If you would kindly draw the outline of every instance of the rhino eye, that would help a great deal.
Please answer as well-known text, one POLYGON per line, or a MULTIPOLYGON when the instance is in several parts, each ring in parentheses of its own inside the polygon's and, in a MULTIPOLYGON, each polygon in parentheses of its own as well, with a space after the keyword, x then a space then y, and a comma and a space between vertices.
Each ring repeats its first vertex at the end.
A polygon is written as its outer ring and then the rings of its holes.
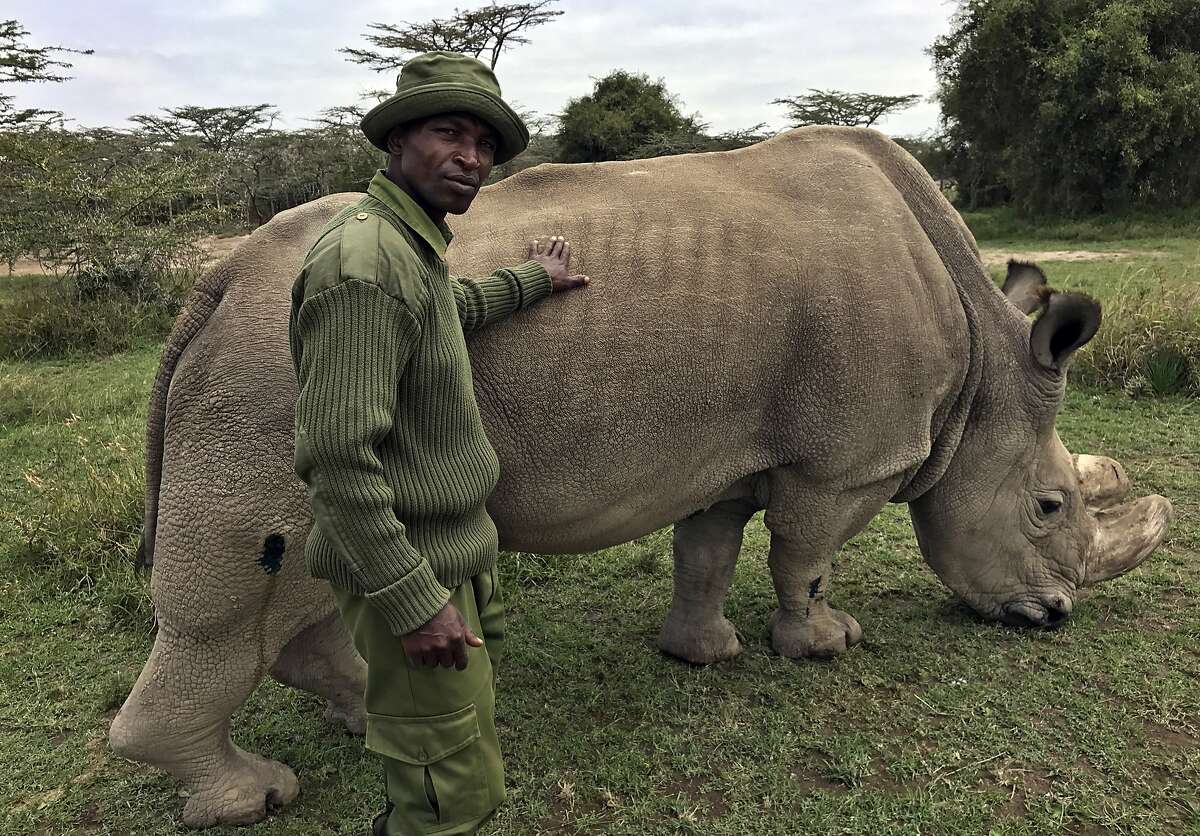
POLYGON ((1048 516, 1058 512, 1062 506, 1062 502, 1052 499, 1038 499, 1039 509, 1043 515, 1048 516))

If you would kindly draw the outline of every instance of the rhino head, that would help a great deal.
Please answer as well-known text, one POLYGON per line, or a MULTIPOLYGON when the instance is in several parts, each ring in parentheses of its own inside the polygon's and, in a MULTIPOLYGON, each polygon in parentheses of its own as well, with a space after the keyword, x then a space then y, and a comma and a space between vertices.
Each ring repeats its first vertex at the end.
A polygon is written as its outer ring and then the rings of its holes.
POLYGON ((1043 274, 1035 266, 1010 262, 1004 293, 1024 314, 1042 310, 1032 325, 1011 316, 989 338, 978 390, 960 441, 941 480, 908 506, 922 553, 939 578, 983 617, 1021 626, 1058 626, 1069 616, 1081 588, 1121 575, 1140 564, 1163 540, 1174 514, 1170 501, 1156 494, 1125 502, 1131 483, 1119 463, 1101 456, 1070 456, 1054 428, 1062 397, 1064 372, 1071 355, 1093 337, 1100 324, 1100 305, 1086 296, 1049 292, 1043 274))

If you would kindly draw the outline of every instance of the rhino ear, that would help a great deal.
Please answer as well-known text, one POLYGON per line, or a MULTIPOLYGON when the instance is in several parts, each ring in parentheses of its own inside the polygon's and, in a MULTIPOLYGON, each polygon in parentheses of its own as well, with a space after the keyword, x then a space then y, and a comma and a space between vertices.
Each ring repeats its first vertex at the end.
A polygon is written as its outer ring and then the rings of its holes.
POLYGON ((1002 292, 1017 308, 1027 315, 1037 309, 1041 303, 1037 291, 1046 285, 1047 279, 1043 272, 1036 264, 1009 259, 1006 279, 1002 287, 1002 292))
POLYGON ((1037 362, 1046 369, 1060 372, 1065 369, 1073 353, 1093 338, 1101 323, 1101 308, 1099 303, 1086 295, 1074 293, 1057 293, 1046 288, 1037 294, 1038 302, 1044 309, 1033 325, 1030 336, 1030 348, 1037 362))

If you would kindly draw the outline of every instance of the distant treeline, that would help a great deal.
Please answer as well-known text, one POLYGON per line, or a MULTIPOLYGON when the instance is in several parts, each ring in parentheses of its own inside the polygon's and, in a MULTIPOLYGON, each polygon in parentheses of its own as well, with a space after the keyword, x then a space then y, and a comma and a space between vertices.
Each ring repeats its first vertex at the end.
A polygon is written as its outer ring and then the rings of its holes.
MULTIPOLYGON (((1062 0, 1056 3, 961 0, 949 33, 930 46, 943 116, 938 132, 898 140, 967 208, 1007 204, 1028 215, 1074 216, 1136 208, 1177 207, 1200 203, 1200 36, 1196 0, 1062 0)), ((351 105, 327 111, 308 128, 281 130, 271 104, 218 107, 181 106, 131 117, 131 129, 67 129, 64 114, 17 108, 11 95, 0 93, 0 261, 35 256, 88 286, 87 275, 107 275, 106 284, 141 295, 142 277, 158 275, 188 255, 189 242, 204 232, 253 228, 283 210, 333 192, 362 190, 384 159, 357 128, 365 107, 351 105)), ((663 81, 618 69, 597 80, 591 93, 569 101, 553 119, 529 117, 533 138, 526 152, 492 172, 493 181, 545 161, 583 162, 732 149, 766 138, 762 124, 722 134, 711 134, 699 114, 686 115, 663 81)), ((513 34, 552 21, 564 12, 548 8, 553 0, 456 12, 454 19, 394 27, 374 23, 369 50, 347 50, 353 59, 389 72, 446 32, 462 39, 457 48, 496 60, 504 48, 527 42, 513 34)), ((815 89, 772 102, 787 109, 789 124, 872 125, 885 115, 914 105, 917 94, 894 96, 815 89)), ((27 33, 15 20, 0 23, 0 83, 64 82, 73 49, 28 46, 27 33)))
POLYGON ((1200 203, 1200 4, 1195 0, 961 0, 949 33, 938 39, 929 50, 939 82, 937 99, 942 109, 942 142, 948 175, 957 182, 959 199, 966 208, 1010 204, 1026 214, 1073 216, 1124 211, 1137 207, 1180 207, 1200 203))

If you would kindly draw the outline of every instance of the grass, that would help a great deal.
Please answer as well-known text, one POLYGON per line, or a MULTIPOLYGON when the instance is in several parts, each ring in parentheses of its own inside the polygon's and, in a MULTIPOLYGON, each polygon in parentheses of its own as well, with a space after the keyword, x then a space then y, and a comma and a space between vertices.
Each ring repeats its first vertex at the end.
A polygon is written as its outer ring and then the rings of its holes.
MULTIPOLYGON (((1094 241, 980 239, 981 247, 1019 258, 1032 252, 1047 275, 1050 284, 1058 289, 1084 292, 1097 298, 1103 306, 1103 326, 1094 340, 1080 352, 1073 363, 1072 374, 1075 383, 1094 388, 1123 391, 1135 397, 1182 393, 1200 395, 1200 236, 1177 237, 1094 241), (1111 257, 1086 261, 1056 260, 1041 255, 1078 249, 1114 253, 1111 257)), ((993 268, 997 282, 1003 279, 1004 267, 993 268)))
POLYGON ((153 300, 143 300, 112 290, 91 296, 81 295, 72 281, 45 275, 21 275, 0 278, 0 359, 40 359, 102 357, 160 341, 168 332, 194 278, 194 272, 181 271, 156 287, 153 300))
MULTIPOLYGON (((902 508, 890 508, 845 548, 831 598, 860 619, 867 636, 862 646, 832 663, 792 663, 771 654, 764 630, 775 599, 765 561, 768 536, 757 518, 749 529, 726 612, 746 636, 744 655, 729 663, 698 669, 661 657, 652 644, 670 599, 670 542, 667 530, 597 554, 560 558, 508 553, 500 564, 510 610, 508 651, 498 701, 511 798, 488 833, 723 834, 842 833, 1152 834, 1200 832, 1200 607, 1200 401, 1177 396, 1133 400, 1121 391, 1074 389, 1058 425, 1068 448, 1122 459, 1140 492, 1159 492, 1173 499, 1179 516, 1169 541, 1146 566, 1091 593, 1065 629, 1047 634, 979 623, 924 567, 902 508)), ((142 423, 159 349, 146 347, 98 360, 0 362, 0 834, 177 834, 181 799, 166 776, 109 754, 103 741, 107 726, 145 659, 154 635, 146 580, 129 567, 140 523, 142 423)), ((381 798, 379 770, 357 741, 325 726, 317 699, 267 682, 234 718, 237 743, 294 766, 303 787, 298 802, 253 829, 254 834, 361 834, 381 798)), ((1183 238, 1160 247, 1179 256, 1045 265, 1054 284, 1088 288, 1110 305, 1122 298, 1121 282, 1157 265, 1172 283, 1195 262, 1183 238)), ((217 828, 225 836, 249 831, 217 828)))
POLYGON ((52 277, 42 274, 27 274, 5 275, 0 274, 0 304, 10 302, 27 293, 46 288, 47 284, 53 281, 52 277))

